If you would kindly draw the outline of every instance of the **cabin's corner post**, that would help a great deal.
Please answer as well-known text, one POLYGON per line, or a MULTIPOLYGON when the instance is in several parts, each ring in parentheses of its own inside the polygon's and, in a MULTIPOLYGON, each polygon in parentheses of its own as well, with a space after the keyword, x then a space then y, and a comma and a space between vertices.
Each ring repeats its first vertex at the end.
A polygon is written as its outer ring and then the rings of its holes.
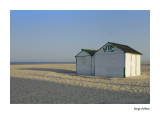
POLYGON ((76 58, 76 75, 77 73, 77 56, 76 58))
POLYGON ((126 68, 125 70, 126 62, 126 53, 124 53, 124 72, 123 70, 124 74, 123 77, 125 78, 126 77, 125 75, 126 73, 125 72, 126 68))
POLYGON ((140 76, 141 74, 141 66, 142 62, 141 61, 141 56, 143 55, 140 55, 140 68, 139 72, 140 70, 140 76))

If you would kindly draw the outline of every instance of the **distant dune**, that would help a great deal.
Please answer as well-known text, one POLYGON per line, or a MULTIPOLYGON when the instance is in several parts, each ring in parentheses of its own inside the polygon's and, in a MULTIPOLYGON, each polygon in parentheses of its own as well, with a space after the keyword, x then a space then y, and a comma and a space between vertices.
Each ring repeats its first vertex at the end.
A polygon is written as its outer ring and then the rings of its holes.
POLYGON ((34 104, 38 104, 36 103, 45 104, 57 103, 60 104, 116 104, 150 104, 150 62, 143 62, 141 66, 141 76, 132 77, 124 78, 109 78, 94 76, 76 75, 76 64, 30 64, 10 65, 11 74, 10 81, 10 103, 13 104, 27 104, 25 103, 34 104))

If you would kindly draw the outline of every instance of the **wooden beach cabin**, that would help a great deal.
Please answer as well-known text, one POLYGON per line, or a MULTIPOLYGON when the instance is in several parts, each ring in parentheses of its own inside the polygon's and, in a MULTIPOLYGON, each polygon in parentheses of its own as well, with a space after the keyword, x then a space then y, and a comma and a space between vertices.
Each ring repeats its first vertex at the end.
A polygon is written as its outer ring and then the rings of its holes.
POLYGON ((95 56, 94 55, 97 50, 83 49, 81 49, 81 53, 80 51, 75 57, 76 57, 76 68, 77 74, 92 75, 94 75, 95 72, 94 67, 95 69, 94 63, 95 65, 95 56))
POLYGON ((92 75, 110 77, 120 77, 120 78, 132 76, 137 76, 141 74, 141 56, 142 54, 134 49, 126 45, 118 44, 119 43, 108 42, 98 50, 96 50, 82 49, 81 52, 76 55, 76 68, 77 74, 92 75))

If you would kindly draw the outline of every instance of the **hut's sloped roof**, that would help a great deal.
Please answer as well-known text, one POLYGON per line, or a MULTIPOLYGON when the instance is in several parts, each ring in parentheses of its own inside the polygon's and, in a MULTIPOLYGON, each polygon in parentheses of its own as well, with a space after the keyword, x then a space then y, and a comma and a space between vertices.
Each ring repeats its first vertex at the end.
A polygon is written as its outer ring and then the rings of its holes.
POLYGON ((125 52, 131 53, 140 54, 142 55, 143 54, 130 47, 126 45, 119 44, 111 42, 107 42, 109 43, 124 51, 125 52))
POLYGON ((81 49, 81 50, 86 52, 92 56, 97 52, 97 50, 85 49, 81 49))

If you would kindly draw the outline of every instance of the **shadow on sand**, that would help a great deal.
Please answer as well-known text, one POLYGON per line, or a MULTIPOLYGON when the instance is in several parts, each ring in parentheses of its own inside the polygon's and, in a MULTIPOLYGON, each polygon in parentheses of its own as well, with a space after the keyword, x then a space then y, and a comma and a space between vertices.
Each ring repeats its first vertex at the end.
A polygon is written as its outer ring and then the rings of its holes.
MULTIPOLYGON (((97 77, 93 76, 89 75, 91 76, 87 75, 77 75, 76 71, 69 70, 63 69, 56 69, 42 68, 22 68, 19 70, 30 70, 43 71, 56 72, 57 73, 68 74, 74 76, 79 76, 85 78, 96 78, 106 80, 112 80, 115 78, 108 78, 99 76, 97 77)), ((109 84, 112 85, 125 86, 140 87, 138 86, 145 87, 149 87, 149 85, 143 85, 145 86, 133 84, 132 85, 124 84, 117 83, 111 82, 98 82, 91 80, 93 81, 83 80, 78 79, 78 81, 84 82, 99 83, 109 84)), ((67 78, 62 77, 64 78, 57 76, 59 77, 55 76, 53 77, 51 77, 56 79, 71 80, 75 80, 77 79, 72 79, 65 77, 67 78)), ((45 77, 49 77, 49 78, 52 76, 45 76, 45 77)), ((37 75, 40 76, 42 75, 37 75)), ((43 75, 41 76, 44 77, 43 75)), ((120 77, 119 79, 121 79, 120 77)))
MULTIPOLYGON (((90 75, 77 74, 76 71, 63 69, 59 69, 47 68, 21 68, 17 70, 29 70, 42 71, 46 71, 59 73, 72 75, 73 76, 79 76, 85 78, 89 78, 94 77, 96 76, 90 75)), ((96 78, 108 80, 112 80, 114 78, 106 78, 102 76, 99 76, 97 77, 96 78)))
POLYGON ((22 68, 18 70, 31 70, 42 71, 46 71, 59 73, 72 74, 76 74, 76 71, 63 69, 58 69, 44 68, 22 68))

